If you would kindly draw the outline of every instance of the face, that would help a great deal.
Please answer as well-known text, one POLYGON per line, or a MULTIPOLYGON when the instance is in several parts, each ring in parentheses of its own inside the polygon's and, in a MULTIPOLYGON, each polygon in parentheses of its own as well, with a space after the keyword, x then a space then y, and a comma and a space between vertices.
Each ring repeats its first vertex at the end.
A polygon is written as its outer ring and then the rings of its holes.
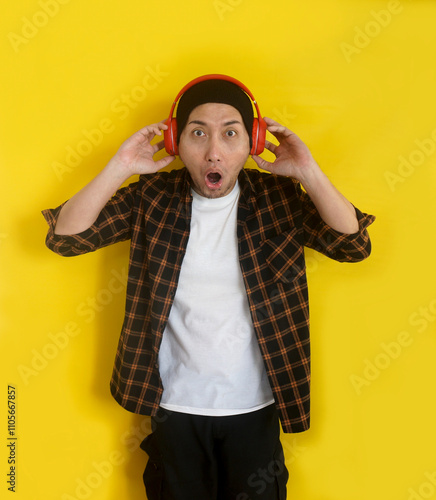
POLYGON ((179 156, 191 175, 194 190, 199 194, 208 198, 216 198, 224 196, 230 193, 234 187, 240 172, 244 166, 250 151, 249 137, 241 116, 238 110, 230 105, 218 103, 207 103, 196 107, 190 114, 187 123, 180 136, 179 145, 179 156))

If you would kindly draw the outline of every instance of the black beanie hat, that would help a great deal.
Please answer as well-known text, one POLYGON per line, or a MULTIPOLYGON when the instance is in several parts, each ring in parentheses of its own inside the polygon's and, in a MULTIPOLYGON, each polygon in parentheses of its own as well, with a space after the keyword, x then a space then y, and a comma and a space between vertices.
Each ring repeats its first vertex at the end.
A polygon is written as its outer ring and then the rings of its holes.
POLYGON ((244 124, 249 136, 251 149, 252 143, 252 133, 254 116, 252 103, 248 96, 238 85, 226 80, 213 79, 200 82, 189 88, 186 91, 181 97, 178 103, 176 114, 177 130, 177 145, 179 142, 180 136, 186 124, 192 110, 199 105, 207 103, 221 103, 230 105, 237 109, 240 113, 244 124))

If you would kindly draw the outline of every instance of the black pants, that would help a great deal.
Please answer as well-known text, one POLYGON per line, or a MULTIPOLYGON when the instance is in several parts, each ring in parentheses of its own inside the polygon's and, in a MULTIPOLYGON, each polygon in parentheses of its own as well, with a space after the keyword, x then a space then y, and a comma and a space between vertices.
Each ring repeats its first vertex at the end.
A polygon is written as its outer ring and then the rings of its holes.
POLYGON ((143 441, 141 448, 150 456, 144 474, 144 482, 148 500, 286 500, 286 483, 289 475, 284 462, 283 450, 279 439, 280 431, 279 421, 275 406, 271 405, 255 412, 240 415, 220 417, 198 416, 160 409, 158 415, 152 418, 152 433, 143 441))

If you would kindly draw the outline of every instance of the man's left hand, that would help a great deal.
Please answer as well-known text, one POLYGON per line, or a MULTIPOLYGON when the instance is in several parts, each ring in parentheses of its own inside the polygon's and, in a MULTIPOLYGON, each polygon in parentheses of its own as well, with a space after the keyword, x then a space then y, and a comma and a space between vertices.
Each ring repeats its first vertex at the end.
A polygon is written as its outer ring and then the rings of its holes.
POLYGON ((262 169, 280 175, 292 177, 304 184, 305 179, 307 174, 314 169, 319 169, 309 149, 301 139, 293 132, 270 118, 266 117, 264 119, 267 124, 267 130, 278 139, 279 144, 277 145, 267 140, 265 142, 265 148, 272 152, 276 157, 274 162, 269 162, 256 155, 252 156, 257 165, 262 169))

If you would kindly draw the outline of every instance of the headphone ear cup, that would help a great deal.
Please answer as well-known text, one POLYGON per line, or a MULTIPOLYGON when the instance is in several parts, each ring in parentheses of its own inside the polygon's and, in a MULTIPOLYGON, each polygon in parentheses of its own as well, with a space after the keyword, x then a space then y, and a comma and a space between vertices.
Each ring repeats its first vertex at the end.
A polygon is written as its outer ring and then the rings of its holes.
POLYGON ((262 153, 264 149, 265 145, 267 124, 262 117, 254 118, 253 122, 252 141, 252 148, 250 152, 251 155, 258 155, 262 153))
POLYGON ((168 130, 164 130, 164 143, 165 149, 168 154, 173 156, 178 154, 177 139, 177 123, 175 118, 170 117, 166 120, 165 124, 168 126, 168 130))

